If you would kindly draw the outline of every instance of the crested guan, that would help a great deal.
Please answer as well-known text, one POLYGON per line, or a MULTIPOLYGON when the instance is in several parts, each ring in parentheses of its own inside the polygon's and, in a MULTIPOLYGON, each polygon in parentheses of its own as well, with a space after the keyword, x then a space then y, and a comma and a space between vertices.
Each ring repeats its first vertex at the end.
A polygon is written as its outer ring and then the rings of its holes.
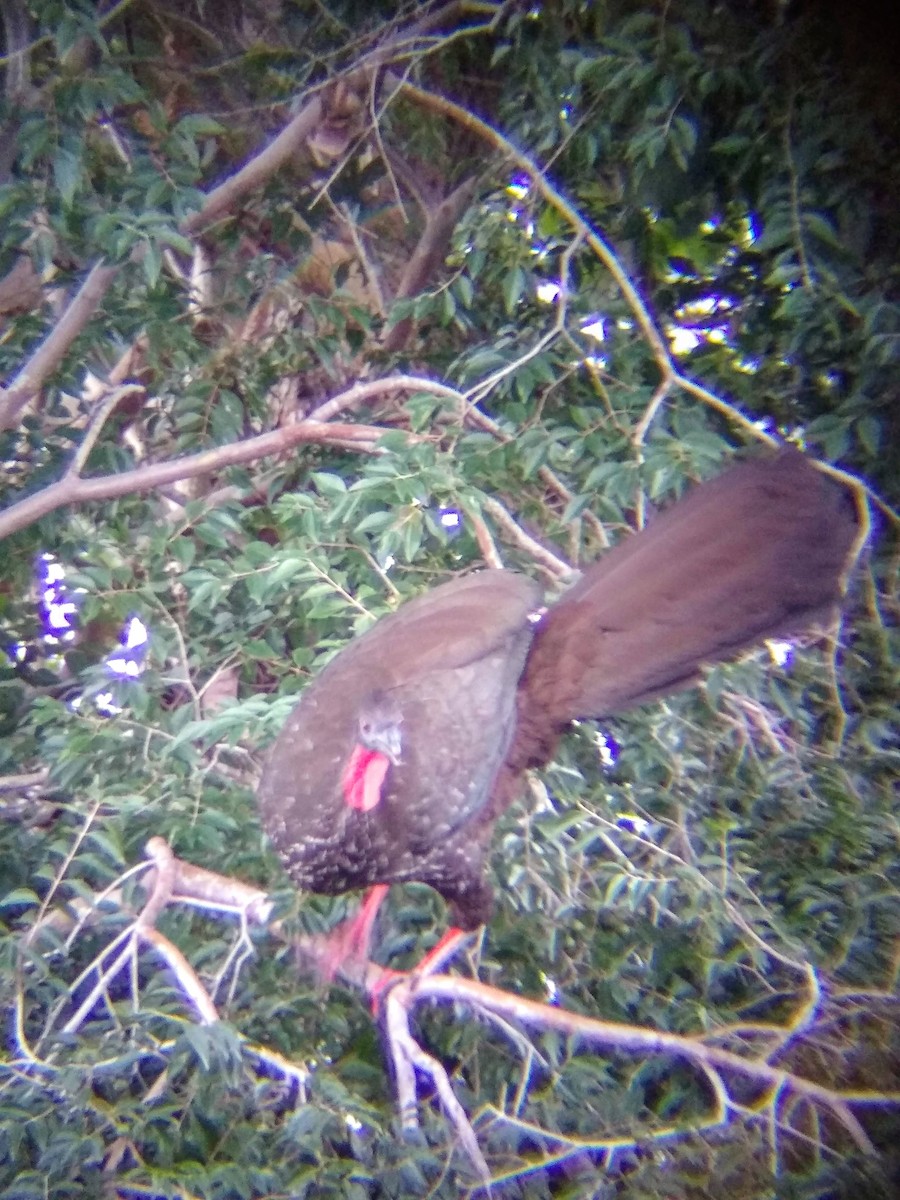
MULTIPOLYGON (((603 717, 687 686, 697 679, 701 665, 724 659, 766 637, 792 635, 832 616, 841 597, 842 577, 857 529, 849 494, 824 477, 797 451, 788 449, 769 457, 746 461, 694 489, 594 563, 565 595, 538 618, 541 593, 535 581, 510 571, 488 570, 457 578, 408 602, 344 648, 305 691, 272 748, 257 794, 263 822, 292 879, 305 889, 328 894, 410 880, 428 883, 448 901, 455 926, 469 931, 489 919, 493 899, 483 866, 494 820, 515 798, 522 771, 548 763, 562 729, 575 717, 603 717)), ((354 935, 341 944, 363 954, 374 909, 387 887, 375 888, 354 935)))

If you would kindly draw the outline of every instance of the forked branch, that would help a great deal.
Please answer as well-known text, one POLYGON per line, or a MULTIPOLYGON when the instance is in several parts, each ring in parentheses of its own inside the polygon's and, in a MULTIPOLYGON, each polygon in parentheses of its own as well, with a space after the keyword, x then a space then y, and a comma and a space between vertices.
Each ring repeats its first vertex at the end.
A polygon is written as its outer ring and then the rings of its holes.
MULTIPOLYGON (((609 1053, 667 1057, 689 1064, 698 1074, 711 1098, 707 1115, 687 1128, 673 1124, 634 1134, 626 1132, 590 1144, 599 1149, 621 1147, 637 1137, 644 1142, 676 1137, 681 1133, 722 1126, 733 1117, 748 1114, 733 1092, 737 1080, 761 1094, 752 1115, 769 1109, 773 1121, 792 1134, 791 1114, 801 1106, 832 1117, 859 1151, 872 1156, 875 1148, 853 1108, 900 1103, 900 1093, 838 1089, 823 1085, 770 1061, 803 1031, 760 1023, 685 1035, 605 1020, 536 1001, 472 979, 443 974, 393 973, 385 988, 385 969, 373 963, 348 961, 339 968, 342 980, 373 998, 383 1017, 388 1050, 394 1065, 398 1105, 405 1126, 415 1127, 418 1119, 416 1075, 430 1081, 440 1108, 483 1185, 490 1183, 490 1172, 471 1120, 458 1099, 444 1065, 424 1049, 409 1021, 422 1004, 439 1004, 447 1014, 468 1011, 495 1029, 531 1062, 535 1058, 530 1036, 548 1031, 559 1032, 582 1048, 593 1047, 609 1053)), ((54 1070, 40 1052, 53 1032, 85 1033, 98 1003, 103 1003, 116 976, 127 969, 141 943, 162 956, 190 1005, 206 1025, 220 1019, 213 998, 181 951, 157 930, 156 922, 167 905, 187 903, 210 913, 240 916, 242 952, 229 955, 228 967, 236 972, 250 951, 245 925, 265 926, 278 937, 286 936, 279 922, 272 922, 272 902, 262 890, 177 859, 163 838, 155 837, 147 844, 146 902, 126 928, 112 939, 70 986, 68 1007, 64 997, 47 1016, 44 1031, 32 1047, 23 1034, 29 971, 23 967, 18 1022, 19 1069, 54 1070), (71 996, 85 996, 71 1014, 71 996)), ((68 932, 70 943, 98 909, 79 900, 66 915, 61 909, 44 916, 28 938, 30 956, 38 952, 41 929, 53 925, 57 936, 68 932)), ((285 1061, 273 1050, 245 1043, 249 1058, 294 1080, 307 1078, 306 1066, 285 1061)), ((308 936, 292 944, 313 965, 321 960, 323 939, 308 936)), ((125 904, 123 891, 113 885, 96 902, 125 904)), ((132 971, 134 1008, 141 1008, 136 972, 132 971)), ((519 1119, 514 1115, 495 1110, 490 1122, 519 1119)))

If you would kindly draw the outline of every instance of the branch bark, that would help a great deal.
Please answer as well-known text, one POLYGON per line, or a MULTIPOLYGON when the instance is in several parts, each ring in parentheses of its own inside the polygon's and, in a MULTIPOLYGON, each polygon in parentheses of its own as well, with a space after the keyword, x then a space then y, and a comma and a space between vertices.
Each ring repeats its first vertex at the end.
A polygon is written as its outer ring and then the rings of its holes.
MULTIPOLYGON (((473 177, 460 185, 433 210, 429 213, 423 233, 402 275, 395 300, 409 299, 418 294, 433 274, 444 257, 454 229, 475 191, 476 181, 473 177)), ((392 326, 387 332, 383 340, 383 347, 388 352, 395 352, 406 346, 414 328, 413 318, 405 317, 392 326)))
MULTIPOLYGON (((460 1005, 496 1027, 522 1051, 525 1040, 519 1029, 554 1030, 579 1043, 625 1053, 676 1057, 690 1063, 709 1084, 713 1098, 710 1114, 699 1122, 701 1129, 722 1125, 732 1113, 744 1112, 740 1102, 731 1098, 728 1080, 738 1077, 765 1093, 764 1106, 774 1113, 800 1100, 834 1116, 860 1151, 870 1157, 876 1150, 851 1106, 900 1104, 900 1093, 826 1087, 769 1060, 782 1055, 787 1043, 783 1026, 758 1022, 684 1035, 601 1019, 533 1000, 475 980, 448 975, 392 972, 372 962, 348 960, 339 967, 340 979, 374 997, 384 1015, 388 1046, 397 1070, 398 1096, 405 1126, 415 1127, 415 1071, 425 1074, 435 1086, 441 1108, 460 1139, 461 1147, 485 1184, 490 1174, 470 1119, 455 1094, 444 1066, 424 1050, 410 1028, 410 1018, 421 1003, 441 1003, 444 1013, 457 1013, 460 1005), (744 1043, 746 1055, 718 1044, 725 1039, 744 1043)), ((130 951, 129 938, 137 937, 163 955, 205 1024, 218 1019, 214 1004, 182 953, 155 930, 154 924, 165 904, 186 902, 213 912, 240 913, 242 920, 267 927, 277 936, 285 936, 279 922, 269 925, 273 905, 264 891, 176 859, 165 840, 154 836, 146 846, 154 868, 147 876, 148 899, 134 923, 98 956, 97 962, 118 951, 87 999, 95 1003, 111 977, 124 966, 130 951)), ((322 959, 323 938, 309 936, 294 942, 294 948, 315 967, 322 959)), ((674 1126, 647 1132, 651 1141, 688 1131, 674 1126)), ((89 1009, 84 1002, 65 1027, 73 1031, 89 1009)), ((56 912, 44 919, 59 935, 65 931, 56 912)), ((807 1029, 806 1024, 790 1026, 790 1040, 797 1040, 807 1029)), ((251 1052, 271 1064, 273 1053, 253 1046, 251 1052)), ((75 933, 87 920, 81 899, 75 933)), ((121 894, 109 888, 105 900, 121 900, 121 894)), ((287 1075, 299 1069, 288 1063, 287 1075)), ((614 1144, 624 1144, 620 1133, 614 1144)))
POLYGON ((57 367, 74 340, 80 334, 99 307, 104 295, 115 277, 118 268, 105 265, 101 261, 92 268, 62 317, 20 370, 2 396, 0 403, 0 430, 15 427, 24 409, 39 391, 48 377, 57 367))
MULTIPOLYGON (((400 60, 422 50, 416 41, 450 25, 466 10, 466 4, 454 0, 395 32, 358 61, 353 67, 316 88, 299 111, 278 135, 236 172, 208 192, 201 208, 180 223, 180 232, 193 238, 232 210, 244 197, 260 188, 304 147, 327 116, 325 100, 328 90, 338 86, 365 94, 375 73, 391 60, 400 60)), ((0 431, 16 426, 24 409, 37 394, 96 311, 119 270, 100 259, 94 264, 63 316, 29 358, 5 391, 0 390, 0 431)))
POLYGON ((377 427, 348 424, 324 424, 307 421, 239 442, 170 461, 153 464, 119 474, 88 478, 67 474, 58 482, 8 508, 0 517, 0 539, 26 527, 51 512, 67 506, 149 491, 167 484, 275 454, 284 454, 300 444, 328 444, 338 439, 344 447, 352 445, 362 453, 376 453, 376 441, 384 431, 377 427))
MULTIPOLYGON (((307 420, 241 441, 173 460, 148 465, 118 474, 83 478, 70 468, 59 481, 13 505, 0 515, 0 540, 59 508, 71 505, 148 491, 171 483, 271 455, 287 453, 300 444, 336 444, 365 453, 377 453, 377 441, 387 430, 377 426, 332 422, 326 423, 329 417, 385 393, 406 390, 430 391, 458 400, 459 392, 421 377, 402 375, 355 385, 320 408, 307 420)), ((74 461, 79 462, 79 450, 74 461)))

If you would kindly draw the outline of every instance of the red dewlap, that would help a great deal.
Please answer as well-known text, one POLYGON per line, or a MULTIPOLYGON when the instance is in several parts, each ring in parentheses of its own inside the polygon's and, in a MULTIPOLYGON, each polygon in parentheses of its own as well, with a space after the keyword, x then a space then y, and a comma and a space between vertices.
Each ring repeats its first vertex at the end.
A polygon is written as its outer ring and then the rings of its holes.
POLYGON ((345 800, 348 806, 358 811, 367 812, 374 808, 381 799, 381 790, 390 765, 390 759, 382 753, 356 743, 350 756, 342 778, 342 787, 345 800))

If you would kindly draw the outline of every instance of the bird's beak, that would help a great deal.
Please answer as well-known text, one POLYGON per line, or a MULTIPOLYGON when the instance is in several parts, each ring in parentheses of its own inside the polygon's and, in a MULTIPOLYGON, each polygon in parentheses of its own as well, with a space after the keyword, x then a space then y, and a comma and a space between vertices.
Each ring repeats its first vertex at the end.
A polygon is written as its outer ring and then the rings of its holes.
POLYGON ((402 748, 402 741, 399 727, 391 725, 380 732, 378 749, 395 765, 399 765, 402 748))
POLYGON ((389 729, 384 731, 382 750, 383 754, 388 755, 390 761, 396 765, 400 760, 401 751, 403 750, 403 740, 396 725, 392 725, 389 729))

